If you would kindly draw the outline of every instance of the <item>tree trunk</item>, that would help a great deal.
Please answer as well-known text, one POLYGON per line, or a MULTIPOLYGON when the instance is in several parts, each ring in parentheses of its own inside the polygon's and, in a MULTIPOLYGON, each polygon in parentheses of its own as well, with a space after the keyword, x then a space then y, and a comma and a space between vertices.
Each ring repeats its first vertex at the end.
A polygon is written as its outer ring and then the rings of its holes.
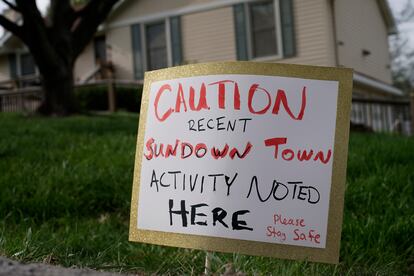
POLYGON ((35 0, 18 0, 12 1, 0 0, 4 4, 21 15, 22 24, 18 24, 0 14, 0 25, 21 39, 29 49, 37 64, 43 80, 44 100, 37 112, 42 114, 64 116, 75 113, 78 109, 76 103, 73 90, 73 70, 74 62, 94 36, 99 26, 105 19, 113 7, 120 0, 90 0, 85 2, 82 8, 74 8, 71 0, 52 0, 50 6, 51 12, 49 18, 45 19, 38 9, 35 0))
POLYGON ((42 85, 44 92, 44 100, 40 107, 39 106, 38 112, 43 115, 47 115, 66 116, 77 112, 78 110, 76 101, 74 93, 74 81, 73 70, 72 66, 61 64, 59 70, 53 71, 55 72, 50 71, 45 73, 41 73, 42 77, 42 85))

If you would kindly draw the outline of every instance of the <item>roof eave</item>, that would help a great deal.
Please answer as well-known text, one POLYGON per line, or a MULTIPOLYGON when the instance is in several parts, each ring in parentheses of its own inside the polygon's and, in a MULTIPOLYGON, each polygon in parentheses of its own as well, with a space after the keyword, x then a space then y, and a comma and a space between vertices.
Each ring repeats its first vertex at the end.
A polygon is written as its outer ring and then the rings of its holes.
POLYGON ((386 94, 388 95, 395 96, 404 96, 403 92, 399 89, 391 85, 375 79, 369 77, 357 72, 354 72, 353 78, 354 82, 362 85, 370 87, 373 89, 381 91, 386 94))
POLYGON ((398 31, 396 21, 393 14, 391 9, 387 0, 377 0, 386 24, 387 26, 389 36, 390 35, 396 34, 398 31))

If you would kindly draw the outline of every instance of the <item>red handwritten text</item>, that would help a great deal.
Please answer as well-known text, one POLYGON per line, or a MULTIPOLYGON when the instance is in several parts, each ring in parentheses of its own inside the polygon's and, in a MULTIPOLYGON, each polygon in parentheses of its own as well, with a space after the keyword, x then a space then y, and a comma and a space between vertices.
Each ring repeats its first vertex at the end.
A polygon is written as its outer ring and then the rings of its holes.
POLYGON ((145 156, 148 161, 154 158, 161 157, 168 158, 172 156, 176 157, 177 155, 184 159, 194 156, 197 158, 203 158, 208 154, 214 158, 215 160, 224 158, 228 156, 231 160, 236 158, 243 159, 248 155, 251 150, 253 145, 248 141, 243 151, 235 147, 230 147, 227 143, 223 146, 219 147, 215 146, 209 148, 206 144, 202 143, 193 144, 186 142, 181 141, 177 139, 174 144, 155 143, 155 139, 149 138, 145 144, 146 150, 145 156))
POLYGON ((294 218, 284 217, 280 214, 274 214, 273 217, 274 224, 279 224, 287 226, 306 227, 305 222, 303 218, 294 218))
POLYGON ((310 230, 306 233, 301 232, 301 230, 299 229, 295 229, 294 232, 294 236, 293 240, 297 241, 301 240, 302 241, 309 241, 318 244, 320 243, 320 234, 316 233, 316 231, 314 230, 310 230))
MULTIPOLYGON (((233 96, 233 105, 230 107, 234 110, 241 110, 240 88, 237 82, 230 80, 222 80, 216 82, 205 84, 204 82, 200 85, 198 102, 196 102, 195 95, 195 88, 191 86, 188 87, 188 93, 184 93, 184 87, 182 83, 178 83, 177 87, 173 89, 172 85, 168 84, 163 84, 158 90, 154 102, 154 108, 155 116, 158 121, 162 122, 168 119, 173 113, 177 113, 191 111, 195 112, 203 110, 210 110, 210 106, 207 100, 207 87, 217 87, 217 96, 216 104, 219 109, 226 109, 226 95, 231 92, 233 96), (165 93, 174 93, 175 101, 175 106, 171 105, 163 110, 160 110, 160 103, 165 93), (228 86, 232 86, 232 88, 228 89, 228 86)), ((291 119, 296 120, 302 120, 304 116, 306 108, 306 97, 307 89, 303 86, 301 97, 301 105, 299 110, 295 116, 291 106, 289 105, 286 93, 283 89, 277 89, 273 96, 268 90, 255 83, 250 86, 248 90, 247 109, 252 114, 264 114, 270 112, 275 115, 278 115, 282 106, 291 119), (260 94, 265 95, 264 107, 258 108, 254 103, 257 98, 260 94)))
MULTIPOLYGON (((287 161, 291 161, 295 159, 295 158, 301 162, 304 161, 310 161, 311 159, 314 161, 319 161, 324 164, 326 164, 330 161, 332 153, 331 148, 325 153, 321 150, 315 153, 314 150, 295 150, 288 148, 286 148, 281 151, 281 156, 283 160, 287 161)), ((274 147, 274 159, 279 159, 279 146, 287 143, 287 137, 274 137, 276 138, 271 138, 264 140, 265 146, 268 147, 274 147)))

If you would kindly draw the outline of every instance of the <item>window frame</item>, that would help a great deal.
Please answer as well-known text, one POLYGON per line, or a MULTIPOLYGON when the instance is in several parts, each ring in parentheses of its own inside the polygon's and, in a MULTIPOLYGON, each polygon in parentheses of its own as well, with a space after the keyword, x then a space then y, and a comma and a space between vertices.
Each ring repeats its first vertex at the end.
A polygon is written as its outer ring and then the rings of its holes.
POLYGON ((102 64, 103 63, 107 63, 108 61, 107 41, 106 36, 105 34, 101 35, 98 35, 93 38, 94 57, 95 63, 95 64, 99 62, 102 64), (101 59, 97 56, 99 56, 98 49, 100 41, 101 42, 103 42, 104 50, 103 48, 104 54, 104 59, 101 59))
POLYGON ((35 60, 34 59, 30 52, 26 52, 28 53, 21 53, 19 56, 20 75, 21 77, 30 76, 36 75, 37 72, 35 60), (26 58, 30 59, 25 61, 29 61, 33 64, 25 64, 30 66, 30 68, 25 68, 24 63, 23 65, 24 60, 22 59, 26 58), (24 72, 25 70, 23 69, 30 69, 31 72, 30 73, 24 72))
POLYGON ((141 42, 143 64, 143 68, 144 72, 149 70, 149 66, 148 62, 149 62, 148 56, 147 31, 147 26, 150 25, 160 23, 164 23, 165 33, 166 44, 167 58, 167 68, 172 66, 172 51, 171 38, 170 21, 170 17, 165 17, 167 18, 151 20, 142 22, 140 22, 141 42))
MULTIPOLYGON (((19 49, 13 53, 15 55, 16 69, 16 78, 21 78, 27 76, 38 76, 39 74, 39 73, 38 67, 32 56, 32 58, 34 63, 34 74, 28 75, 22 75, 22 66, 21 62, 22 56, 27 54, 31 55, 31 53, 26 49, 19 49)), ((9 72, 11 78, 11 72, 9 72)))
POLYGON ((247 40, 247 50, 248 60, 257 61, 261 61, 278 60, 283 59, 283 47, 282 26, 280 11, 280 4, 279 0, 259 0, 255 1, 247 1, 243 3, 244 7, 245 15, 245 21, 246 27, 245 25, 247 36, 246 34, 247 40), (276 54, 259 57, 254 57, 253 52, 253 38, 251 18, 251 12, 250 5, 255 3, 259 3, 262 2, 273 2, 275 26, 275 32, 277 52, 276 54))

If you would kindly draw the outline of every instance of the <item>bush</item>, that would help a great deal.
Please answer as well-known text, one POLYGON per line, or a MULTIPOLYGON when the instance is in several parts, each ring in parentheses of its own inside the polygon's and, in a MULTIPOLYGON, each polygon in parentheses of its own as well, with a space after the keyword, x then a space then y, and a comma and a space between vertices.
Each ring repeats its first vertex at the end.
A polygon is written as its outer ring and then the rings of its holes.
MULTIPOLYGON (((106 85, 94 85, 96 86, 81 87, 75 88, 75 93, 79 106, 82 111, 101 111, 108 110, 108 89, 106 85)), ((116 103, 117 109, 122 109, 131 112, 139 112, 140 108, 142 90, 142 86, 128 87, 115 86, 116 103)))
POLYGON ((124 109, 130 112, 139 112, 140 110, 142 91, 142 86, 138 86, 140 87, 116 87, 116 98, 117 108, 120 109, 124 109))

